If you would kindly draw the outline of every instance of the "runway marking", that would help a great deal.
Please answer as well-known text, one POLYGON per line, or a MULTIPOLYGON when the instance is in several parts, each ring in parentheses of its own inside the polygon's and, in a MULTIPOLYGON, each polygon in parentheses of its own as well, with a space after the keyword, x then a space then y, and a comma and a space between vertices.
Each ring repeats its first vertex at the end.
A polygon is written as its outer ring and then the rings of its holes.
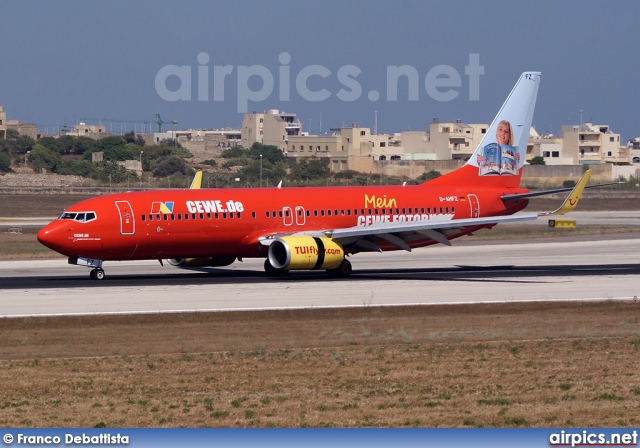
POLYGON ((463 305, 486 304, 504 304, 548 302, 552 303, 567 302, 604 302, 608 301, 637 302, 638 300, 637 296, 632 297, 578 298, 548 299, 518 300, 501 300, 497 301, 491 300, 425 303, 372 304, 346 305, 291 306, 275 307, 239 308, 184 309, 162 310, 127 311, 105 312, 50 313, 38 314, 0 315, 0 318, 54 317, 92 316, 137 315, 185 313, 244 312, 298 310, 331 309, 374 308, 399 307, 412 306, 444 306, 463 305))

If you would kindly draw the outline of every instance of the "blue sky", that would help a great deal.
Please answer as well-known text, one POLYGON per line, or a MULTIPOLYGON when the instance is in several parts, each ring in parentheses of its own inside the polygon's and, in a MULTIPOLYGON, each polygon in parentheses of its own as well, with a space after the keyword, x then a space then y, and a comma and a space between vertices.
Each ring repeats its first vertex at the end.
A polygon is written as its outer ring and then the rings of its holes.
MULTIPOLYGON (((611 126, 625 141, 640 136, 638 75, 640 71, 640 43, 636 21, 640 14, 639 1, 598 2, 594 1, 494 1, 368 1, 278 2, 243 0, 223 3, 202 0, 170 1, 115 1, 104 2, 3 1, 0 35, 3 49, 0 77, 0 103, 7 111, 8 119, 15 118, 53 130, 55 124, 71 125, 85 118, 153 121, 157 112, 166 120, 178 120, 178 128, 240 127, 242 119, 238 99, 247 95, 247 89, 268 94, 261 77, 252 75, 244 85, 240 76, 260 66, 272 76, 275 86, 265 100, 246 102, 249 112, 274 108, 296 113, 305 130, 322 131, 354 122, 373 128, 377 110, 379 132, 427 129, 434 116, 443 121, 490 122, 522 71, 535 70, 543 73, 534 122, 540 132, 558 133, 561 125, 580 123, 581 109, 583 120, 611 126), (166 66, 191 67, 191 100, 166 101, 156 87, 157 74, 166 66), (459 74, 461 80, 452 88, 458 95, 450 101, 437 101, 427 90, 424 79, 441 65, 459 74), (387 67, 409 65, 418 75, 417 100, 409 100, 406 78, 401 78, 396 102, 387 97, 387 67), (464 74, 472 54, 477 54, 484 73, 479 76, 479 100, 471 100, 470 77, 464 74), (360 96, 351 90, 348 102, 336 95, 347 86, 337 76, 342 67, 355 67, 359 74, 342 79, 361 88, 360 96), (305 84, 309 91, 329 93, 323 101, 312 101, 296 88, 296 79, 303 70, 311 70, 305 84), (214 67, 230 66, 223 89, 214 89, 214 67), (289 72, 289 99, 283 102, 280 86, 283 68, 289 72), (198 83, 198 66, 208 69, 206 101, 198 83), (311 66, 323 66, 326 77, 319 76, 311 66), (210 58, 206 64, 197 63, 202 52, 210 58), (285 52, 291 60, 283 64, 279 58, 285 52), (373 89, 379 94, 376 102, 370 99, 373 89)), ((172 75, 163 79, 167 91, 185 92, 179 77, 172 75)), ((119 133, 121 124, 113 123, 113 130, 119 133)))

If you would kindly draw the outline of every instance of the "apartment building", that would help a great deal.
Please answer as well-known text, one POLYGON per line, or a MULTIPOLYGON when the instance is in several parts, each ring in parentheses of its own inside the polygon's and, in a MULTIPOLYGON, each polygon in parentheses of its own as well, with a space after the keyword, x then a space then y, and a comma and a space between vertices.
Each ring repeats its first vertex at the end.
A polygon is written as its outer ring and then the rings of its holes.
POLYGON ((597 164, 602 163, 625 164, 631 163, 631 151, 628 146, 620 146, 620 134, 613 133, 608 125, 595 125, 591 123, 585 123, 580 125, 561 126, 562 138, 562 155, 566 158, 570 158, 574 164, 597 164))
POLYGON ((446 122, 440 123, 436 117, 430 125, 429 134, 429 138, 432 150, 435 155, 435 160, 468 160, 486 133, 489 126, 488 124, 469 124, 463 123, 460 119, 453 122, 446 122))
POLYGON ((275 109, 271 109, 259 114, 254 111, 253 113, 244 115, 241 130, 241 145, 246 148, 250 148, 253 143, 258 142, 263 144, 276 146, 284 152, 287 152, 288 139, 302 135, 302 125, 294 113, 287 113, 275 109))

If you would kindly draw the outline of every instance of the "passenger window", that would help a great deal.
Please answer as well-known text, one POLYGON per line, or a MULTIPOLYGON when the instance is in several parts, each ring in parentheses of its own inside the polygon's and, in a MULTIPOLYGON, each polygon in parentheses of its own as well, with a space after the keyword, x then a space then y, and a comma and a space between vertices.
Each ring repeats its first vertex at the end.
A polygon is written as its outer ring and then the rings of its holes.
POLYGON ((171 221, 174 221, 175 220, 175 216, 173 213, 169 216, 171 217, 171 221))
POLYGON ((310 217, 310 210, 306 210, 306 216, 309 217, 310 217))
POLYGON ((180 214, 178 214, 177 217, 180 222, 182 219, 182 215, 180 214))
POLYGON ((196 219, 196 215, 197 214, 193 213, 192 213, 191 217, 192 215, 192 220, 195 220, 196 219))
POLYGON ((325 216, 325 212, 322 208, 320 211, 321 216, 323 217, 325 216))
POLYGON ((455 207, 452 207, 452 213, 455 213, 455 207))
POLYGON ((329 208, 327 211, 327 216, 331 216, 332 214, 332 212, 329 208))
POLYGON ((211 213, 209 212, 207 212, 207 219, 210 220, 211 220, 211 213))
POLYGON ((354 216, 358 216, 358 210, 356 209, 354 209, 354 216))
POLYGON ((287 209, 285 213, 286 217, 290 217, 290 211, 288 210, 287 209))
POLYGON ((149 215, 149 221, 153 221, 153 215, 149 215))
POLYGON ((237 218, 240 219, 241 218, 241 214, 239 211, 237 214, 237 218))
POLYGON ((371 215, 372 215, 372 209, 368 209, 368 214, 371 215))
POLYGON ((268 211, 266 211, 266 217, 269 218, 270 216, 270 212, 268 211))
POLYGON ((254 212, 256 211, 252 212, 252 218, 256 218, 256 212, 254 212))
POLYGON ((425 214, 425 209, 423 206, 421 209, 421 213, 424 214, 425 214))
POLYGON ((278 214, 281 219, 283 216, 283 212, 280 210, 278 214))
POLYGON ((216 220, 219 219, 219 214, 216 212, 214 215, 214 217, 216 220))
POLYGON ((361 209, 361 215, 365 215, 365 209, 361 209))
POLYGON ((229 218, 232 219, 234 218, 234 213, 232 212, 229 213, 229 218))
POLYGON ((347 209, 347 215, 350 216, 351 216, 351 209, 347 209))
POLYGON ((203 220, 204 220, 204 213, 200 213, 200 219, 203 220))
POLYGON ((184 219, 187 220, 189 220, 189 214, 184 213, 186 214, 184 214, 184 219))
POLYGON ((142 221, 146 221, 146 215, 142 215, 141 217, 142 221))
POLYGON ((314 210, 314 216, 317 217, 318 215, 318 210, 314 210))
POLYGON ((440 214, 443 214, 443 209, 444 208, 440 207, 440 214))
POLYGON ((338 216, 339 215, 338 210, 334 210, 335 213, 334 216, 338 216))
POLYGON ((227 216, 226 212, 223 212, 222 215, 223 219, 226 219, 227 218, 226 214, 227 216))
POLYGON ((375 215, 378 215, 379 213, 379 209, 376 208, 374 211, 375 211, 375 215))
POLYGON ((164 221, 168 221, 168 214, 163 214, 163 217, 164 221))

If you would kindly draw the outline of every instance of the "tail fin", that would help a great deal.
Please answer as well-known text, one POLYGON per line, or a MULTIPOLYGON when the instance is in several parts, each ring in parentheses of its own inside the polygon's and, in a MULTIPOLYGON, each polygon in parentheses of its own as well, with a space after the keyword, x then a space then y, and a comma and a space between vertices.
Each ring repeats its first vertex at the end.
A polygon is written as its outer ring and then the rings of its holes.
POLYGON ((541 72, 525 72, 521 76, 494 119, 480 143, 465 165, 454 171, 427 182, 431 185, 450 186, 472 185, 482 187, 519 187, 526 154, 526 149, 536 101, 541 72))

